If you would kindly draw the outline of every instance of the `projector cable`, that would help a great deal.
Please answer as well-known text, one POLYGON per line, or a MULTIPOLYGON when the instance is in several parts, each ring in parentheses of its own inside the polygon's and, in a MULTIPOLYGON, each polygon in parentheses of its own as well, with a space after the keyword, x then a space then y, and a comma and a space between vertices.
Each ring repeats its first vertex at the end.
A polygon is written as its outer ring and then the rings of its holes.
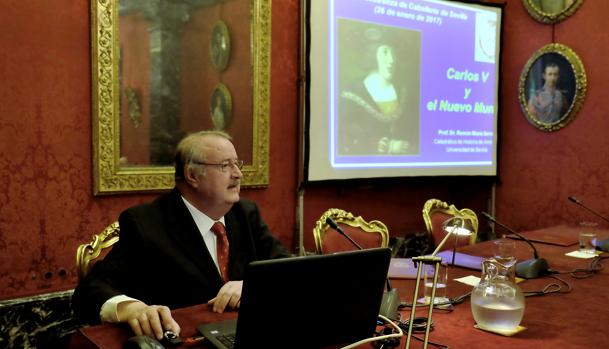
POLYGON ((600 255, 593 258, 589 263, 588 268, 584 269, 575 269, 569 273, 574 278, 580 279, 587 278, 592 276, 603 269, 604 267, 601 260, 609 258, 609 256, 604 256, 600 255))
POLYGON ((603 264, 601 263, 603 259, 609 258, 609 255, 602 254, 604 255, 599 255, 591 259, 587 268, 577 268, 570 271, 554 271, 553 274, 559 274, 561 275, 566 274, 570 274, 570 276, 577 279, 581 279, 588 278, 600 271, 604 268, 603 264))
POLYGON ((524 297, 541 296, 557 293, 563 294, 570 293, 573 289, 572 285, 566 281, 557 276, 553 275, 549 275, 548 277, 558 280, 566 286, 566 289, 563 290, 563 286, 557 283, 551 283, 545 286, 542 290, 538 291, 523 291, 524 297))
POLYGON ((391 338, 400 338, 404 334, 401 327, 397 325, 394 321, 384 316, 379 314, 378 317, 382 319, 387 324, 397 330, 397 332, 374 337, 367 338, 348 345, 339 349, 349 349, 357 347, 365 343, 379 341, 391 338))

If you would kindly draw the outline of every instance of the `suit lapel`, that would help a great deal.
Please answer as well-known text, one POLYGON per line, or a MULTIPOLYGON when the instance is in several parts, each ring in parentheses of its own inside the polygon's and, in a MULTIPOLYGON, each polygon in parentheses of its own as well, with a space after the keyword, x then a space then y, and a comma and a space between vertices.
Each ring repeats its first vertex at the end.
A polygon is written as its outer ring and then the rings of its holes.
POLYGON ((241 226, 233 209, 231 209, 225 216, 225 222, 229 244, 229 276, 234 275, 235 267, 238 263, 237 257, 238 257, 240 251, 238 251, 240 245, 239 238, 242 236, 241 231, 241 226))
POLYGON ((172 212, 168 217, 167 231, 169 232, 171 238, 178 246, 178 250, 183 251, 187 260, 192 261, 201 272, 210 280, 216 278, 221 283, 221 277, 206 246, 201 233, 197 227, 190 213, 184 203, 178 190, 174 189, 176 193, 172 193, 167 212, 172 212))

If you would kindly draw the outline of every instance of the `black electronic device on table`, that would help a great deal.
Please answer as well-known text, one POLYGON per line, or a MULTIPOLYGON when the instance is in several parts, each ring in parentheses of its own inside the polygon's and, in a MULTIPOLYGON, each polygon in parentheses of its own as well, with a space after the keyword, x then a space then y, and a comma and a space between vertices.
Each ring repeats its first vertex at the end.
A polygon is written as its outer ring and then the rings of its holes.
POLYGON ((218 349, 230 348, 233 340, 235 348, 315 348, 350 343, 372 336, 375 330, 391 255, 389 248, 376 248, 331 254, 288 258, 253 262, 248 265, 243 282, 241 302, 237 320, 198 325, 198 331, 218 349), (229 345, 222 342, 226 339, 229 345))

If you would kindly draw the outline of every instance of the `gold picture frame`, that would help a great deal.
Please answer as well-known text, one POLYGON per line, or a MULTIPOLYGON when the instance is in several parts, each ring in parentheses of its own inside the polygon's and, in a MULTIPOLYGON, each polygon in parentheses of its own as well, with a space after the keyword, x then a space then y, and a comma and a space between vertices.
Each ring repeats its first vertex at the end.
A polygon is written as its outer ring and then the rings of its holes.
MULTIPOLYGON (((92 65, 92 104, 93 124, 92 128, 93 150, 93 195, 102 195, 138 192, 157 192, 171 189, 174 185, 174 169, 172 165, 133 165, 125 162, 121 155, 121 134, 120 100, 124 97, 119 90, 120 86, 121 56, 119 52, 119 28, 118 0, 92 0, 91 5, 92 65)), ((227 4, 221 1, 216 2, 218 6, 245 6, 241 12, 250 14, 249 28, 242 28, 249 43, 243 45, 251 52, 250 65, 241 68, 251 72, 251 93, 251 121, 244 114, 241 120, 247 120, 247 130, 251 129, 251 133, 238 139, 247 138, 248 147, 239 147, 240 157, 245 159, 246 163, 242 170, 243 174, 242 187, 262 187, 268 185, 269 147, 269 139, 271 39, 271 0, 251 0, 227 4), (251 148, 249 143, 251 137, 251 148)), ((210 38, 209 32, 205 37, 210 38)))
POLYGON ((522 0, 525 8, 530 15, 535 19, 540 22, 548 24, 556 23, 564 20, 576 12, 578 8, 582 5, 584 0, 522 0))
POLYGON ((564 127, 575 118, 584 101, 587 88, 587 78, 583 63, 573 50, 563 44, 553 43, 540 48, 527 62, 520 77, 518 90, 520 105, 525 116, 530 123, 541 130, 549 132, 556 131, 564 127))

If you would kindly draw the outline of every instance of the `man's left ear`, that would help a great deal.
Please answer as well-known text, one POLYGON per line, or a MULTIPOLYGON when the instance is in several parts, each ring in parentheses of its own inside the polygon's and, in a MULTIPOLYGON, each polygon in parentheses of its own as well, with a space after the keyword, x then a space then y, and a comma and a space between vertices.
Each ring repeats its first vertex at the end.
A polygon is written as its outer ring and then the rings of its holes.
POLYGON ((187 184, 195 188, 198 187, 198 182, 196 174, 190 166, 185 166, 184 173, 185 180, 187 184))

